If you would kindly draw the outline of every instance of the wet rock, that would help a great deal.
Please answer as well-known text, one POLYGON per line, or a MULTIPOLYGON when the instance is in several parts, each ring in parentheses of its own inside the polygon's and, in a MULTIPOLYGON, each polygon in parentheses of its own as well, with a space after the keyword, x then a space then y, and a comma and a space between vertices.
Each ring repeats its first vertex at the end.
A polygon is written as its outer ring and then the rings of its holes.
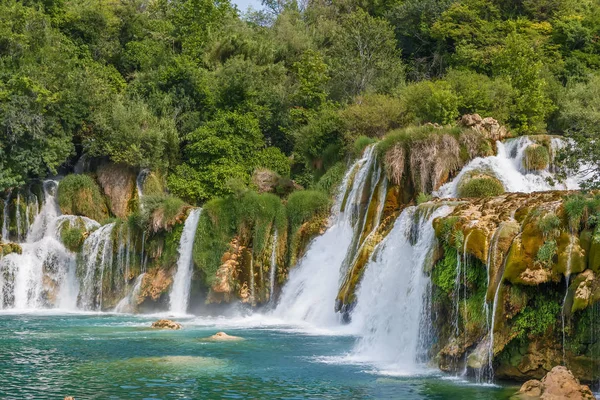
POLYGON ((179 330, 182 328, 182 325, 178 323, 171 320, 166 319, 161 319, 152 323, 152 328, 158 329, 162 329, 179 330))
POLYGON ((507 128, 499 124, 498 121, 491 117, 483 118, 478 114, 467 114, 462 116, 458 124, 470 128, 482 134, 487 138, 495 142, 496 141, 510 137, 511 135, 507 128))
POLYGON ((145 274, 142 282, 142 286, 139 298, 141 303, 145 300, 157 301, 161 296, 167 292, 172 282, 172 276, 168 275, 165 270, 156 268, 145 274))
POLYGON ((120 218, 124 218, 128 216, 131 201, 136 193, 136 175, 134 169, 128 166, 121 164, 106 164, 99 167, 97 171, 98 181, 104 193, 109 200, 109 205, 111 210, 114 215, 120 218))
POLYGON ((240 341, 244 340, 244 338, 236 336, 229 335, 224 332, 219 332, 215 334, 205 339, 205 340, 212 341, 240 341))
POLYGON ((596 400, 588 386, 582 385, 566 367, 560 366, 556 366, 549 372, 544 377, 541 381, 535 380, 527 381, 520 389, 519 394, 524 398, 531 398, 543 400, 596 400))

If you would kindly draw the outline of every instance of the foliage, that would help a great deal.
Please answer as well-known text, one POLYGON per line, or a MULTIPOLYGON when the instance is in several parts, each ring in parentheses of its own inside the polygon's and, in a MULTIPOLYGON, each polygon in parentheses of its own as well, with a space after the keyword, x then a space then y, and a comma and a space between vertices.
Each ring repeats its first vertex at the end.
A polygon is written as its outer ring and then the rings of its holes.
POLYGON ((457 252, 456 248, 446 245, 444 248, 444 256, 434 267, 432 275, 432 283, 449 296, 454 291, 457 271, 457 252))
POLYGON ((536 261, 547 267, 551 265, 555 256, 557 253, 557 244, 555 240, 548 240, 540 247, 537 253, 536 261))
POLYGON ((334 195, 336 191, 341 183, 345 175, 346 171, 346 163, 340 161, 328 170, 319 180, 315 186, 317 190, 324 192, 330 195, 334 195))
POLYGON ((481 174, 477 175, 464 177, 459 184, 458 193, 460 197, 493 197, 504 193, 505 189, 501 181, 493 176, 481 174))
POLYGON ((375 139, 365 136, 359 136, 354 142, 353 151, 354 155, 358 157, 362 154, 365 149, 365 148, 374 143, 375 143, 375 139))
POLYGON ((549 167, 550 159, 550 155, 548 149, 544 145, 533 144, 528 146, 525 150, 523 161, 523 166, 528 170, 543 170, 549 167))
POLYGON ((58 187, 57 199, 62 213, 67 214, 85 216, 100 222, 104 221, 108 216, 108 210, 104 199, 101 194, 99 186, 93 178, 88 175, 82 175, 72 174, 65 177, 60 183, 58 187))
POLYGON ((565 198, 563 203, 565 211, 567 216, 570 229, 575 232, 579 231, 582 222, 586 219, 587 213, 587 203, 586 198, 582 195, 573 195, 565 198))
POLYGON ((432 196, 431 195, 420 192, 417 196, 416 202, 418 206, 419 205, 421 204, 429 201, 432 200, 432 196))
POLYGON ((556 214, 551 212, 546 214, 541 218, 537 222, 538 229, 542 232, 545 237, 556 237, 560 235, 560 229, 562 224, 560 218, 556 214))
POLYGON ((357 97, 357 99, 339 112, 347 130, 345 141, 350 143, 355 140, 363 136, 371 138, 381 138, 389 131, 399 128, 407 123, 406 106, 405 101, 399 98, 380 94, 369 94, 357 97))
POLYGON ((286 208, 289 222, 292 232, 297 230, 301 224, 307 221, 315 215, 328 213, 330 201, 327 195, 323 192, 311 190, 304 190, 292 193, 288 199, 286 208))
POLYGON ((528 304, 523 311, 516 316, 514 321, 513 330, 517 333, 517 337, 522 339, 528 336, 539 336, 545 334, 547 330, 557 322, 557 317, 560 312, 560 302, 554 301, 540 295, 535 297, 532 304, 528 304))
POLYGON ((76 252, 80 249, 85 239, 84 234, 84 230, 78 227, 73 227, 69 226, 62 229, 61 232, 61 240, 67 249, 71 251, 76 252))
POLYGON ((170 230, 175 224, 181 216, 185 205, 184 201, 174 196, 165 194, 160 194, 158 195, 149 195, 143 196, 141 209, 142 211, 142 224, 146 226, 151 232, 157 232, 161 230, 170 230))

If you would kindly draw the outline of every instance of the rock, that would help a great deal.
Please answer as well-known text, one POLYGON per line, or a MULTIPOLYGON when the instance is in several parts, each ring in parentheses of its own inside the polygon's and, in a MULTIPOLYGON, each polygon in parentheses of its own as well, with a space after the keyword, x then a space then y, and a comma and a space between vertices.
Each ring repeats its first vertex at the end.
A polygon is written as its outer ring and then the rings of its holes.
POLYGON ((273 192, 278 183, 280 176, 275 172, 265 168, 260 168, 255 170, 253 174, 252 179, 253 184, 257 187, 259 193, 273 192))
POLYGON ((557 366, 547 373, 541 381, 535 380, 526 381, 521 388, 519 394, 528 398, 534 398, 542 400, 596 400, 588 386, 582 385, 566 367, 562 366, 557 366))
POLYGON ((169 288, 173 280, 171 276, 170 276, 162 269, 155 268, 145 274, 142 282, 142 286, 139 298, 140 303, 147 299, 153 301, 157 301, 169 288))
POLYGON ((182 325, 178 323, 171 320, 166 319, 161 319, 152 323, 152 328, 158 329, 162 329, 179 330, 182 328, 182 325))
POLYGON ((106 164, 99 167, 97 171, 98 181, 104 193, 109 200, 109 205, 111 210, 114 215, 120 218, 124 218, 128 216, 130 207, 130 203, 136 192, 136 175, 134 169, 124 164, 106 164))
POLYGON ((75 400, 75 398, 71 396, 67 396, 63 399, 66 400, 75 400))
POLYGON ((244 338, 236 336, 229 335, 224 332, 219 332, 215 334, 205 339, 205 340, 216 341, 239 341, 244 340, 244 338))
POLYGON ((511 136, 510 132, 503 126, 498 123, 498 121, 491 117, 483 118, 478 114, 467 114, 462 116, 458 124, 470 128, 480 133, 490 140, 495 142, 507 138, 511 136))

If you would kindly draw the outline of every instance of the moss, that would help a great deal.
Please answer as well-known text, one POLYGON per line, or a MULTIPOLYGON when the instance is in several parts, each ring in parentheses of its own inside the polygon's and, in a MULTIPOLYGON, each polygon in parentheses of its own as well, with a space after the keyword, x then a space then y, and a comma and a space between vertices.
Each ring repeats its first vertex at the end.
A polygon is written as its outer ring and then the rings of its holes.
POLYGON ((562 222, 560 218, 554 213, 550 212, 538 220, 538 228, 542 233, 546 237, 555 237, 560 235, 561 225, 562 227, 562 222))
POLYGON ((504 186, 500 180, 493 176, 484 174, 478 174, 474 175, 466 176, 459 182, 458 191, 459 197, 473 198, 488 197, 492 197, 497 196, 505 192, 504 186))
POLYGON ((550 159, 550 154, 548 148, 545 146, 537 144, 530 144, 525 150, 525 151, 522 163, 523 163, 523 167, 527 170, 534 171, 543 170, 549 167, 550 159))
POLYGON ((417 206, 421 204, 432 200, 432 196, 430 194, 426 194, 422 192, 420 192, 417 197, 416 202, 417 206))
POLYGON ((85 230, 79 227, 69 227, 62 228, 61 233, 61 240, 67 249, 74 252, 78 252, 82 245, 85 240, 85 235, 84 237, 85 230))
POLYGON ((86 216, 97 221, 104 221, 109 216, 104 197, 102 196, 98 185, 93 178, 87 175, 69 175, 60 182, 58 189, 58 203, 63 214, 86 216))
POLYGON ((585 253, 581 247, 579 242, 579 238, 575 235, 572 235, 564 231, 557 239, 557 255, 558 253, 557 261, 553 269, 556 273, 566 275, 584 271, 587 265, 587 261, 585 253))
POLYGON ((184 213, 186 206, 184 201, 174 196, 168 195, 160 195, 156 196, 144 196, 142 200, 142 210, 141 215, 143 223, 150 231, 155 233, 161 230, 170 230, 175 224, 183 222, 185 216, 184 213))
POLYGON ((600 273, 600 232, 596 231, 591 237, 589 248, 589 252, 587 252, 588 256, 588 268, 596 273, 600 273))
POLYGON ((529 336, 539 336, 545 334, 547 330, 554 326, 557 322, 561 309, 560 302, 546 298, 542 295, 539 295, 534 298, 533 303, 528 304, 521 313, 517 315, 512 326, 513 331, 518 334, 516 338, 523 339, 529 336))
POLYGON ((455 286, 457 265, 457 250, 453 247, 445 245, 444 248, 444 256, 435 266, 433 270, 432 279, 433 284, 439 288, 444 294, 450 295, 453 291, 455 286))
POLYGON ((164 194, 165 190, 164 189, 164 185, 162 177, 156 172, 150 172, 146 177, 143 184, 142 190, 145 196, 155 196, 164 194))

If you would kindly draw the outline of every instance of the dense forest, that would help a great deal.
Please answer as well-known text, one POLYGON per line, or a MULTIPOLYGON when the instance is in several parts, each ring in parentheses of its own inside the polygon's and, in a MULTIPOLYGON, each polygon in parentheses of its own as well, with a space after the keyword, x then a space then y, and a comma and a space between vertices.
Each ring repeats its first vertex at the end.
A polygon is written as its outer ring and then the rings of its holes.
MULTIPOLYGON (((577 146, 561 156, 564 168, 576 168, 581 161, 596 171, 600 165, 597 139, 600 135, 600 5, 597 0, 461 0, 313 0, 306 2, 264 0, 264 10, 242 12, 226 0, 1 0, 0 11, 0 189, 22 185, 27 181, 71 170, 83 155, 161 172, 170 192, 194 205, 257 184, 252 174, 265 169, 275 172, 277 193, 283 195, 299 186, 328 191, 344 172, 346 156, 391 130, 425 123, 452 124, 463 114, 474 113, 495 118, 516 134, 550 133, 571 136, 577 146)), ((599 174, 588 183, 597 184, 599 174)))

